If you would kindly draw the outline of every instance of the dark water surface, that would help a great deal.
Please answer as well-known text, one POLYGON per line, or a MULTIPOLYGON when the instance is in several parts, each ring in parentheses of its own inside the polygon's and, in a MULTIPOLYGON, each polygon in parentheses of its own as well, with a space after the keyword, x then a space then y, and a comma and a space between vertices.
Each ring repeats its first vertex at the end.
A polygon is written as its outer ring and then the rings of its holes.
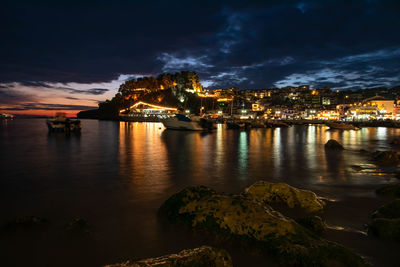
POLYGON ((157 209, 169 196, 185 187, 193 185, 207 185, 219 191, 237 193, 258 180, 287 183, 296 187, 313 190, 318 194, 334 201, 328 204, 323 217, 332 228, 324 237, 350 247, 368 258, 377 266, 396 266, 400 245, 376 240, 365 235, 365 226, 371 213, 386 201, 375 197, 374 190, 381 185, 396 182, 391 169, 382 171, 369 161, 369 156, 357 150, 364 149, 369 151, 390 149, 389 141, 395 136, 400 136, 400 129, 376 128, 365 128, 359 131, 330 131, 324 126, 297 126, 278 129, 256 129, 249 131, 227 130, 221 125, 212 133, 207 134, 195 132, 167 131, 159 123, 133 123, 84 120, 81 135, 48 134, 44 119, 23 119, 8 121, 0 121, 0 225, 16 217, 30 215, 40 216, 49 219, 47 230, 10 233, 0 235, 1 266, 98 266, 138 258, 158 256, 206 244, 226 247, 232 254, 235 266, 261 266, 271 260, 240 250, 231 244, 217 243, 212 238, 168 225, 157 218, 157 209), (92 236, 85 238, 66 238, 64 231, 65 223, 77 217, 84 218, 94 227, 92 236), (324 145, 331 137, 342 143, 347 150, 337 153, 325 152, 324 145))

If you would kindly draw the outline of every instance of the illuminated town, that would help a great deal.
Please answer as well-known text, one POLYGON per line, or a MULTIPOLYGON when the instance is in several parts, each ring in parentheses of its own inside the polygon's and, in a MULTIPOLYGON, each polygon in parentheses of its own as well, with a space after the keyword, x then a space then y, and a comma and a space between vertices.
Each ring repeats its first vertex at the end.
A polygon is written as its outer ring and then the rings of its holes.
MULTIPOLYGON (((360 92, 332 90, 328 88, 318 89, 310 89, 309 84, 296 87, 288 87, 272 89, 242 90, 236 88, 207 90, 201 87, 185 89, 187 93, 194 94, 203 99, 204 103, 213 103, 206 108, 202 105, 198 111, 188 107, 181 111, 187 114, 196 113, 216 119, 220 118, 225 119, 233 118, 238 119, 296 120, 333 121, 357 122, 391 120, 400 120, 400 93, 393 89, 390 93, 388 90, 378 89, 373 92, 375 96, 367 96, 368 90, 360 92)), ((120 110, 120 117, 139 117, 174 113, 178 112, 178 107, 156 105, 139 100, 128 108, 120 110)), ((145 92, 150 93, 150 89, 139 88, 132 91, 136 100, 145 92)), ((162 86, 160 90, 165 90, 162 86)))

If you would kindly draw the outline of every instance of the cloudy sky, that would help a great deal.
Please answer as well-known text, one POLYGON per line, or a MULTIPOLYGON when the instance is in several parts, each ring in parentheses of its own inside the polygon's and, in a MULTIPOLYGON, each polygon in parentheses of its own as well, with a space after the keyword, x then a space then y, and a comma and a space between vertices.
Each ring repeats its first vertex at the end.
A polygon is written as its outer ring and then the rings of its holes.
POLYGON ((312 1, 162 1, 130 1, 126 0, 102 1, 30 1, 10 0, 2 1, 0 21, 0 112, 38 114, 53 114, 57 110, 65 110, 70 114, 97 106, 97 102, 112 98, 124 80, 134 77, 185 70, 198 71, 202 82, 207 88, 221 88, 238 87, 244 89, 279 87, 290 85, 309 84, 314 87, 326 86, 337 89, 355 89, 380 86, 400 85, 400 1, 369 0, 351 1, 316 0, 312 1))

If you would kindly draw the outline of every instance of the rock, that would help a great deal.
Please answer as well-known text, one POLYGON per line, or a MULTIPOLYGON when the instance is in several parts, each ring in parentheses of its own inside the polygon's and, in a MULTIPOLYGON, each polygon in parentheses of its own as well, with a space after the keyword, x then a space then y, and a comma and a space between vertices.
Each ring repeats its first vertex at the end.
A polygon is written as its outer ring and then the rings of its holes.
POLYGON ((400 179, 400 172, 399 172, 395 174, 395 178, 400 179))
POLYGON ((337 150, 341 150, 345 149, 343 147, 340 143, 333 139, 331 139, 325 144, 325 148, 328 149, 337 150))
POLYGON ((332 242, 321 239, 291 219, 274 210, 268 205, 250 198, 245 195, 228 195, 218 194, 212 189, 202 186, 187 188, 172 196, 160 207, 159 212, 161 216, 165 216, 171 221, 185 224, 192 228, 202 228, 232 240, 240 240, 246 244, 272 254, 285 265, 308 266, 368 266, 368 263, 352 251, 332 242))
POLYGON ((282 203, 286 205, 291 208, 300 208, 309 213, 318 212, 323 210, 325 203, 317 197, 317 195, 311 191, 306 190, 298 189, 287 184, 279 183, 271 183, 263 181, 259 181, 249 187, 250 188, 245 189, 245 195, 250 198, 269 204, 278 203, 276 204, 282 203))
POLYGON ((400 241, 400 219, 375 218, 369 226, 368 233, 370 235, 374 235, 380 238, 385 239, 400 241))
POLYGON ((379 218, 396 219, 400 218, 400 199, 397 199, 379 208, 378 210, 373 213, 372 218, 379 218))
POLYGON ((67 224, 65 228, 66 232, 75 235, 83 235, 90 234, 91 232, 91 228, 87 222, 86 220, 79 218, 75 218, 67 224))
POLYGON ((368 226, 368 234, 377 236, 378 238, 394 240, 400 241, 400 199, 397 199, 381 207, 376 211, 372 215, 373 220, 368 226))
POLYGON ((322 235, 326 230, 326 225, 322 219, 318 216, 309 216, 311 217, 307 217, 296 220, 298 223, 318 235, 322 235))
POLYGON ((392 145, 400 145, 400 138, 396 138, 394 139, 389 143, 392 145))
POLYGON ((377 195, 383 196, 386 197, 396 198, 400 198, 400 184, 396 184, 392 185, 389 185, 379 188, 375 191, 377 195))
POLYGON ((47 222, 47 220, 43 218, 35 216, 26 216, 24 217, 17 218, 14 220, 6 223, 4 227, 7 230, 30 229, 36 228, 44 226, 47 222))
POLYGON ((394 165, 398 163, 399 162, 399 158, 396 152, 394 151, 377 151, 372 154, 373 159, 377 164, 384 165, 394 165))
POLYGON ((204 246, 192 249, 184 250, 176 254, 172 254, 159 257, 146 259, 137 261, 131 263, 129 262, 118 264, 108 265, 104 267, 139 267, 144 266, 149 267, 153 266, 174 267, 184 267, 201 266, 224 267, 229 267, 233 266, 230 255, 224 250, 220 249, 213 248, 208 246, 204 246))

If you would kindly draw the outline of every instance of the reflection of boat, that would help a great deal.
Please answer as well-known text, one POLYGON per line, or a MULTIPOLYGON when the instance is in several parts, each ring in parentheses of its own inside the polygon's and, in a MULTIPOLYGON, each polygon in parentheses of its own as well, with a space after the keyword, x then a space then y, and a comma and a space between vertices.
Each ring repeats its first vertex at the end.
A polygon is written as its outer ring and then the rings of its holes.
POLYGON ((56 116, 53 118, 45 120, 49 130, 49 131, 70 132, 77 132, 81 130, 81 124, 80 120, 66 118, 65 113, 56 113, 56 116))
POLYGON ((358 130, 360 129, 354 126, 355 125, 345 123, 331 122, 327 122, 326 125, 331 129, 349 130, 358 130))
POLYGON ((214 128, 212 122, 202 118, 194 118, 192 119, 184 115, 180 114, 174 114, 176 115, 171 117, 165 118, 160 118, 160 120, 167 129, 182 130, 188 130, 197 131, 210 130, 214 128))

